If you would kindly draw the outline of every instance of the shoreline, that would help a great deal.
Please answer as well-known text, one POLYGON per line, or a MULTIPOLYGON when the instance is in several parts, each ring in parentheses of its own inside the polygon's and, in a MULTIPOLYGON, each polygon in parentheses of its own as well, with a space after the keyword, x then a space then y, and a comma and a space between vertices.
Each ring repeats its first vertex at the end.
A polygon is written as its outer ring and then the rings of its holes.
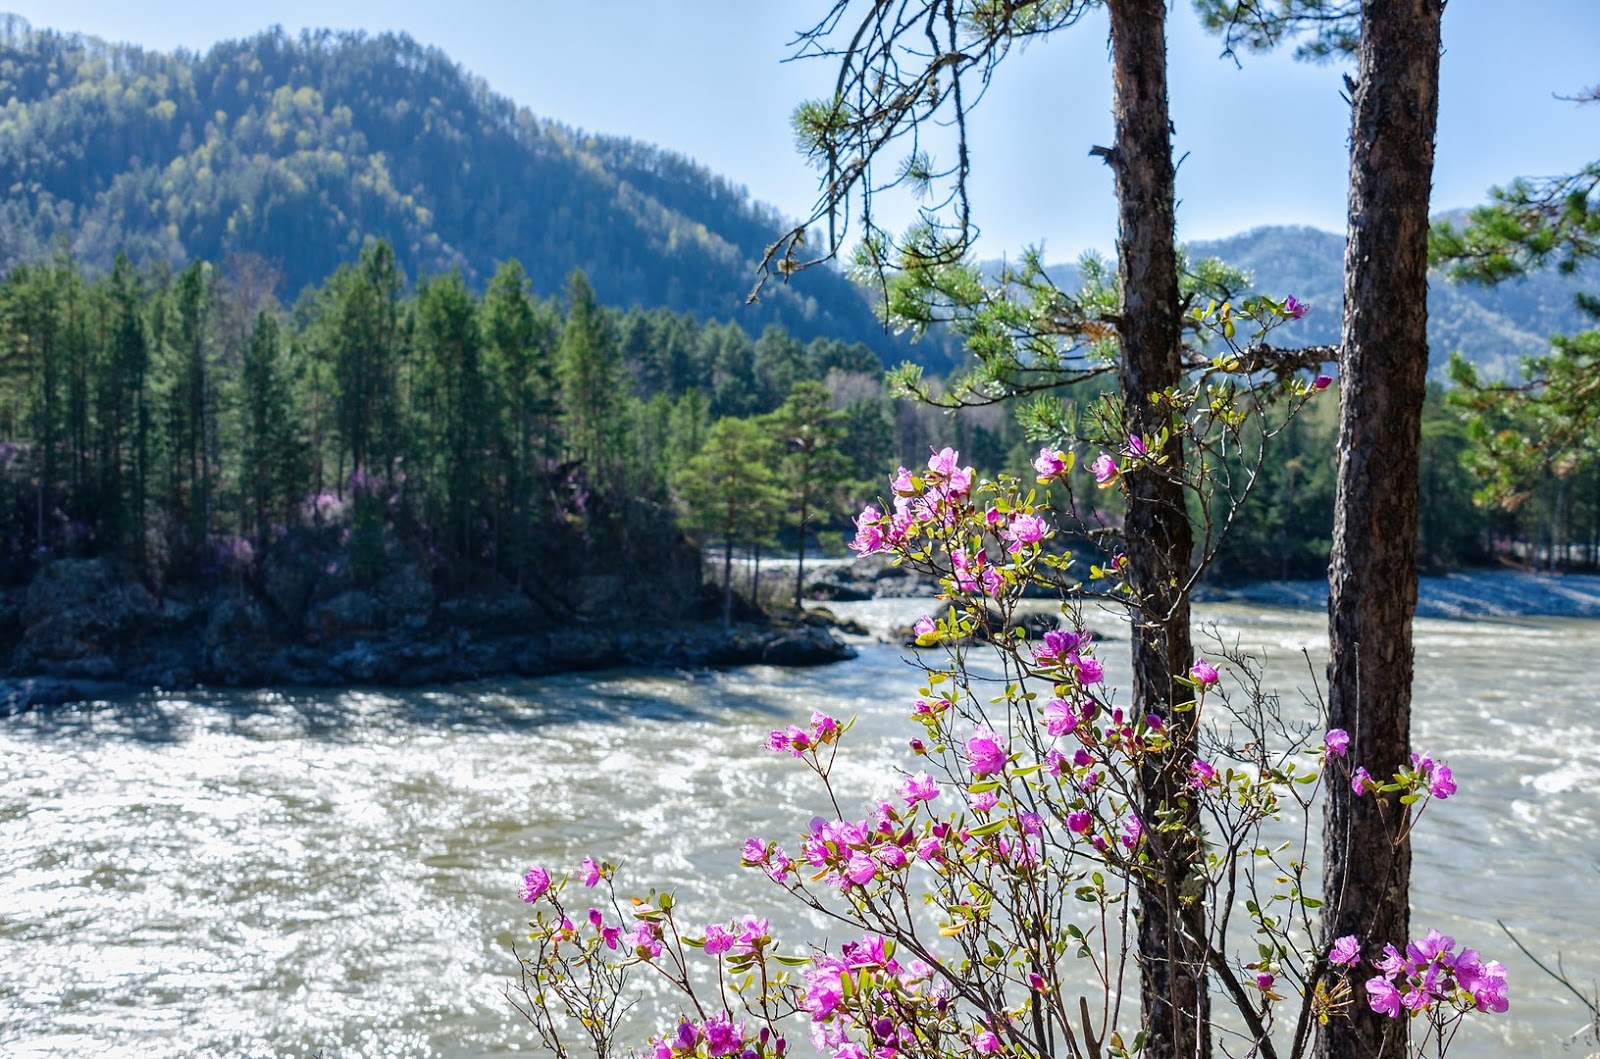
MULTIPOLYGON (((1485 570, 1419 577, 1416 617, 1467 620, 1486 620, 1506 618, 1600 618, 1600 574, 1536 574, 1506 570, 1485 570)), ((1325 580, 1301 581, 1264 581, 1225 587, 1201 586, 1193 598, 1198 603, 1239 603, 1327 611, 1328 587, 1325 580)))
POLYGON ((711 669, 757 665, 807 668, 855 658, 857 650, 826 627, 807 623, 736 624, 729 630, 714 622, 679 622, 659 625, 580 625, 516 634, 484 635, 460 628, 400 636, 362 638, 310 648, 289 646, 239 672, 196 672, 174 681, 148 680, 149 674, 75 674, 68 672, 0 676, 0 718, 35 709, 162 690, 209 688, 314 687, 340 686, 390 688, 453 684, 500 677, 532 677, 630 667, 664 670, 711 669))
MULTIPOLYGON (((515 633, 496 633, 460 626, 346 638, 314 645, 296 644, 261 653, 224 651, 214 659, 243 665, 180 667, 181 674, 157 674, 142 666, 125 676, 103 671, 71 671, 72 667, 0 676, 0 718, 44 707, 143 693, 158 689, 350 686, 392 688, 453 684, 500 677, 532 677, 630 667, 662 670, 711 669, 763 664, 792 667, 830 664, 855 657, 860 635, 841 638, 828 622, 786 622, 738 623, 726 631, 717 622, 695 621, 574 624, 515 633)), ((1527 618, 1600 619, 1600 574, 1554 575, 1492 570, 1421 577, 1418 583, 1417 618, 1475 621, 1527 618)), ((1324 581, 1259 581, 1226 587, 1201 585, 1194 602, 1326 611, 1328 590, 1324 581)), ((883 594, 868 597, 887 601, 920 595, 897 577, 889 577, 883 594)), ((894 639, 875 629, 866 643, 894 639)), ((846 601, 810 600, 813 608, 846 601)))

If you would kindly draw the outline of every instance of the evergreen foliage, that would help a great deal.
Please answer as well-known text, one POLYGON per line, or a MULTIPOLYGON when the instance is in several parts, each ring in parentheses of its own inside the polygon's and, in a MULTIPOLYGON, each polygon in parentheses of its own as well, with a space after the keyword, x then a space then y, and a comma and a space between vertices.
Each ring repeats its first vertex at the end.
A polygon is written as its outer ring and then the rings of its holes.
POLYGON ((349 529, 352 561, 369 580, 403 552, 450 582, 495 577, 529 588, 564 535, 622 541, 641 554, 676 530, 676 500, 686 501, 686 523, 725 543, 699 512, 695 477, 682 474, 708 444, 736 437, 764 480, 782 478, 787 499, 741 513, 734 543, 759 548, 784 535, 846 525, 843 483, 879 476, 886 461, 917 458, 940 424, 915 416, 849 459, 836 422, 848 414, 885 426, 895 419, 867 347, 823 338, 804 343, 774 325, 756 342, 734 323, 696 320, 664 309, 620 312, 601 305, 582 271, 572 273, 565 306, 538 298, 520 264, 504 262, 480 299, 458 269, 423 277, 410 292, 390 247, 375 241, 286 313, 251 281, 251 263, 196 264, 175 275, 161 265, 140 269, 121 256, 108 274, 94 276, 65 254, 40 265, 18 265, 0 284, 0 576, 21 583, 50 556, 112 555, 156 581, 244 568, 285 533, 340 524, 349 529), (797 470, 785 452, 785 439, 811 454, 797 470))

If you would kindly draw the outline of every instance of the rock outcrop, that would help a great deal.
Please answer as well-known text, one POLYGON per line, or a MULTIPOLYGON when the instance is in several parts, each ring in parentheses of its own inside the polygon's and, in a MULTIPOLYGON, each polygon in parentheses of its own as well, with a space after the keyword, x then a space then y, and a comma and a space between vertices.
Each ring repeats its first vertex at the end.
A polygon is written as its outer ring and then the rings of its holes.
POLYGON ((376 577, 356 578, 337 546, 309 531, 277 542, 251 571, 206 585, 150 587, 108 559, 59 559, 44 566, 26 589, 0 593, 0 713, 51 702, 72 701, 109 686, 155 687, 349 684, 418 685, 510 674, 530 675, 615 666, 684 667, 751 664, 808 665, 840 660, 855 654, 825 627, 796 623, 744 622, 727 631, 708 620, 697 551, 674 543, 648 569, 595 572, 523 589, 507 584, 489 584, 452 592, 441 592, 422 565, 398 555, 376 577))

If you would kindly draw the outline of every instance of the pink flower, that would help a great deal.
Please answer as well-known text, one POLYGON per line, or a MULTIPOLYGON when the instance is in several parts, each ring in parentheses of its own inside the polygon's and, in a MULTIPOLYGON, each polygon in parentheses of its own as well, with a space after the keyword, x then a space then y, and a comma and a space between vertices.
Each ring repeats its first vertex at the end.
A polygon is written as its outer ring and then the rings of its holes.
POLYGON ((770 731, 766 745, 768 749, 775 752, 787 750, 795 757, 801 757, 811 744, 810 735, 798 727, 791 725, 784 729, 770 731))
POLYGON ((1261 972, 1256 975, 1256 983, 1259 989, 1265 992, 1270 990, 1274 984, 1275 978, 1271 973, 1261 972))
POLYGON ((1465 949, 1457 959, 1454 968, 1459 986, 1472 996, 1477 1010, 1504 1013, 1508 1008, 1506 969, 1496 960, 1484 965, 1477 950, 1465 949))
POLYGON ((1067 472, 1066 454, 1059 450, 1053 450, 1047 447, 1041 449, 1032 464, 1041 482, 1063 475, 1067 472))
POLYGON ((1130 851, 1137 845, 1143 835, 1144 829, 1142 822, 1136 815, 1130 815, 1123 823, 1123 833, 1120 837, 1121 843, 1130 851))
POLYGON ((939 795, 938 784, 925 772, 919 772, 914 775, 906 778, 903 787, 903 796, 907 806, 913 806, 919 801, 931 801, 939 795))
POLYGON ((754 866, 764 863, 767 859, 769 852, 768 844, 762 838, 752 837, 745 842, 741 852, 741 863, 746 866, 754 866))
POLYGON ((928 460, 928 470, 944 479, 947 492, 952 496, 960 496, 969 491, 974 471, 971 467, 963 468, 959 467, 959 453, 946 446, 928 460))
POLYGON ((645 957, 657 957, 661 955, 662 947, 659 938, 659 928, 654 924, 647 921, 639 921, 628 941, 638 956, 645 957))
POLYGON ((1196 759, 1189 765, 1190 778, 1189 782, 1192 787, 1201 788, 1211 786, 1217 782, 1217 771, 1214 766, 1203 760, 1196 759))
POLYGON ((1429 963, 1440 957, 1448 957, 1455 944, 1454 938, 1432 929, 1423 940, 1410 942, 1407 947, 1407 957, 1413 964, 1418 965, 1429 963))
POLYGON ((1091 462, 1090 468, 1098 484, 1102 487, 1110 485, 1117 477, 1119 473, 1115 459, 1105 452, 1101 452, 1095 460, 1091 462))
POLYGON ((734 1024, 727 1012, 719 1012, 706 1021, 704 1031, 708 1056, 714 1059, 729 1055, 737 1051, 744 1042, 744 1028, 742 1023, 734 1024))
POLYGON ((1137 434, 1130 434, 1128 441, 1128 451, 1131 456, 1142 459, 1148 455, 1148 449, 1142 437, 1137 434))
POLYGON ((1044 707, 1043 716, 1047 733, 1054 737, 1058 737, 1076 728, 1081 719, 1073 705, 1061 699, 1052 699, 1044 707))
POLYGON ((1429 785, 1430 792, 1433 796, 1443 800, 1456 793, 1457 787, 1449 767, 1441 763, 1435 766, 1430 778, 1429 785))
POLYGON ((1209 687, 1217 684, 1219 680, 1219 673, 1204 657, 1196 660, 1189 673, 1190 678, 1202 687, 1209 687))
POLYGON ((1353 966, 1359 962, 1361 953, 1359 940, 1355 935, 1338 938, 1331 949, 1328 958, 1331 963, 1341 966, 1353 966))
POLYGON ((1329 758, 1345 757, 1349 743, 1349 735, 1344 729, 1336 728, 1330 730, 1326 733, 1324 742, 1326 754, 1329 758))
POLYGON ((856 537, 848 544, 852 550, 863 556, 872 554, 884 550, 885 542, 881 526, 882 514, 876 506, 868 504, 854 521, 857 528, 856 537))
POLYGON ((1393 944, 1386 943, 1384 947, 1384 954, 1381 959, 1374 961, 1374 966, 1388 978, 1392 979, 1406 970, 1405 958, 1393 944))
POLYGON ((1377 784, 1364 767, 1358 767, 1353 776, 1351 782, 1352 791, 1358 796, 1364 795, 1369 789, 1376 790, 1377 784))
POLYGON ((718 956, 731 950, 736 940, 735 936, 720 924, 709 924, 705 929, 705 937, 704 950, 707 955, 718 956))
POLYGON ((924 615, 915 622, 913 626, 913 631, 916 636, 920 637, 933 634, 936 630, 936 624, 930 616, 924 615))
POLYGON ((814 1019, 820 1022, 829 1018, 842 1003, 843 995, 841 976, 848 970, 843 961, 837 957, 820 953, 814 957, 812 966, 805 969, 803 973, 807 987, 804 1006, 814 1019))
POLYGON ((1331 386, 1333 379, 1330 375, 1319 373, 1312 381, 1312 390, 1322 392, 1331 386))
POLYGON ((734 954, 746 954, 754 952, 769 939, 769 922, 765 919, 759 919, 752 915, 746 915, 742 923, 741 932, 734 946, 734 954))
POLYGON ((1369 1005, 1374 1012, 1396 1018, 1401 1016, 1401 1000, 1399 990, 1385 978, 1375 976, 1366 982, 1369 1005))
POLYGON ((1043 519, 1035 515, 1024 514, 1015 517, 1001 534, 1002 538, 1012 542, 1008 549, 1013 554, 1019 551, 1025 544, 1036 543, 1044 537, 1047 531, 1047 526, 1043 519))
POLYGON ((993 791, 988 791, 972 796, 970 803, 972 809, 979 813, 988 813, 998 805, 998 795, 993 791))
POLYGON ((601 876, 600 868, 592 858, 586 856, 582 862, 583 878, 583 884, 587 887, 593 887, 599 883, 601 876))
POLYGON ((1076 664, 1079 680, 1084 685, 1092 685, 1100 682, 1103 678, 1104 671, 1103 666, 1098 660, 1091 658, 1078 658, 1076 664))
POLYGON ((520 892, 522 900, 527 903, 534 903, 550 889, 551 881, 547 870, 540 866, 532 866, 525 871, 520 892))
POLYGON ((1296 320, 1303 318, 1309 310, 1308 306, 1298 301, 1294 296, 1290 295, 1285 299, 1283 310, 1284 315, 1287 319, 1296 320))
POLYGON ((846 879, 859 886, 864 886, 875 878, 878 870, 878 864, 863 852, 857 851, 851 855, 846 865, 844 873, 846 879))
POLYGON ((973 1039, 973 1045, 976 1052, 981 1055, 988 1055, 999 1051, 1001 1045, 997 1036, 991 1032, 986 1030, 977 1034, 973 1039))
POLYGON ((993 732, 980 727, 964 746, 972 774, 980 776, 1000 772, 1005 766, 1007 755, 1006 749, 993 732))
POLYGON ((1040 663, 1068 657, 1080 648, 1080 638, 1072 632, 1057 629, 1045 632, 1041 643, 1034 647, 1035 660, 1040 663))

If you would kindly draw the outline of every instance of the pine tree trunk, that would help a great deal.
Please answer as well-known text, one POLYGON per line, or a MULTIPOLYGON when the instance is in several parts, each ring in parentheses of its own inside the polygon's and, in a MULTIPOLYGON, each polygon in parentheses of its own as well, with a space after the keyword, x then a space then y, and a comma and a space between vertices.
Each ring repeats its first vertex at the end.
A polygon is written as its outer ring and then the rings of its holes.
MULTIPOLYGON (((1109 4, 1113 62, 1116 141, 1109 160, 1115 175, 1119 212, 1121 384, 1125 423, 1130 434, 1152 435, 1170 422, 1170 408, 1149 399, 1181 382, 1179 306, 1175 246, 1175 175, 1171 152, 1164 27, 1166 0, 1130 0, 1109 4)), ((1184 456, 1174 442, 1166 468, 1130 473, 1124 541, 1138 607, 1132 639, 1134 713, 1159 715, 1173 722, 1174 748, 1163 764, 1148 767, 1142 776, 1142 816, 1150 833, 1162 807, 1179 804, 1193 737, 1171 707, 1191 697, 1173 677, 1187 672, 1193 662, 1188 595, 1192 536, 1181 478, 1184 456)), ((1149 1059, 1203 1059, 1210 1054, 1205 964, 1201 950, 1187 939, 1204 937, 1197 906, 1180 903, 1181 871, 1166 878, 1144 880, 1139 887, 1138 935, 1142 1022, 1149 1059)), ((1163 832, 1174 865, 1192 864, 1198 853, 1198 840, 1163 832)))
MULTIPOLYGON (((1442 0, 1367 0, 1363 5, 1358 80, 1354 91, 1342 341, 1337 493, 1330 577, 1329 725, 1349 731, 1349 761, 1381 779, 1408 762, 1413 651, 1411 620, 1415 609, 1421 425, 1428 358, 1426 319, 1428 211, 1437 105, 1442 0)), ((1403 947, 1409 932, 1410 845, 1392 834, 1400 805, 1354 795, 1347 781, 1329 783, 1324 826, 1324 942, 1355 934, 1370 953, 1389 941, 1403 947)), ((1333 1019, 1318 1039, 1320 1059, 1370 1059, 1404 1054, 1407 1022, 1375 1014, 1358 996, 1347 1017, 1333 1019)))

